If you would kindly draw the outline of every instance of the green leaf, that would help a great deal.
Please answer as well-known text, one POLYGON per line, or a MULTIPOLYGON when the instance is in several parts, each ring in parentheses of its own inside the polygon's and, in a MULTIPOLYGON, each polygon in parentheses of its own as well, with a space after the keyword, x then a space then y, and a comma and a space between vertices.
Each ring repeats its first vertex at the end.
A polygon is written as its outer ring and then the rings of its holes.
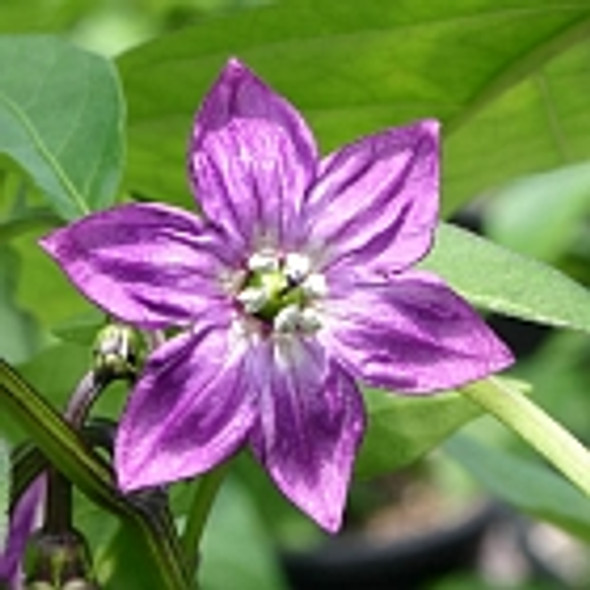
POLYGON ((443 277, 456 290, 474 304, 484 309, 548 325, 590 331, 590 292, 579 284, 560 272, 544 264, 517 254, 469 232, 447 224, 441 224, 438 231, 435 247, 422 264, 423 268, 431 270, 443 277))
POLYGON ((572 243, 577 231, 584 225, 583 217, 590 209, 590 164, 586 163, 560 168, 550 172, 521 178, 498 191, 486 206, 485 222, 487 235, 494 241, 517 252, 553 263, 557 262, 572 243))
POLYGON ((11 362, 16 363, 25 361, 33 354, 40 344, 38 329, 33 317, 19 306, 15 299, 17 285, 20 277, 20 260, 18 255, 11 247, 5 246, 0 251, 0 267, 2 271, 0 275, 0 325, 4 334, 10 337, 0 337, 0 356, 11 362))
MULTIPOLYGON (((527 78, 455 129, 445 146, 446 158, 450 165, 446 167, 445 184, 447 191, 446 211, 451 210, 475 195, 511 179, 528 173, 549 170, 588 159, 590 134, 590 113, 585 96, 590 80, 590 72, 587 66, 590 56, 588 14, 580 18, 578 31, 582 42, 565 51, 545 63, 539 62, 529 73, 527 78)), ((542 11, 548 3, 544 2, 536 4, 542 11)), ((533 56, 537 51, 531 47, 533 56)))
POLYGON ((203 590, 226 590, 232 588, 243 590, 279 590, 285 587, 275 559, 275 550, 264 530, 250 499, 238 482, 230 478, 224 484, 215 502, 208 525, 205 530, 202 547, 202 559, 199 576, 203 590))
MULTIPOLYGON (((27 362, 18 367, 20 374, 28 381, 34 385, 53 406, 63 410, 82 376, 90 369, 92 359, 90 346, 81 346, 72 342, 63 342, 46 348, 27 362)), ((114 383, 107 388, 93 405, 92 414, 106 418, 118 419, 128 393, 127 388, 121 383, 114 383)), ((0 432, 10 432, 12 441, 22 441, 23 433, 13 433, 14 427, 14 421, 11 416, 0 413, 0 432)))
POLYGON ((67 219, 80 217, 92 210, 104 208, 114 202, 122 166, 123 152, 122 130, 124 107, 116 71, 110 62, 98 56, 83 51, 57 38, 46 36, 0 36, 0 71, 4 72, 0 80, 0 150, 16 160, 32 178, 58 213, 67 219))
POLYGON ((20 277, 17 286, 17 302, 24 308, 33 313, 41 325, 48 330, 76 315, 89 312, 93 309, 89 301, 83 297, 81 293, 74 288, 58 265, 43 251, 37 243, 37 239, 45 232, 32 232, 12 240, 11 244, 18 252, 22 261, 20 277))
POLYGON ((368 415, 368 429, 356 465, 356 474, 361 478, 371 477, 396 470, 416 460, 436 446, 463 425, 482 413, 476 406, 454 392, 446 392, 430 397, 403 397, 382 391, 365 389, 364 394, 368 415))
MULTIPOLYGON (((150 559, 149 550, 141 533, 136 527, 120 524, 109 539, 105 539, 106 546, 99 547, 100 559, 96 566, 99 571, 103 568, 101 587, 105 590, 116 590, 123 588, 130 590, 142 590, 152 587, 159 576, 156 564, 150 559)), ((96 516, 98 520, 104 521, 101 511, 97 511, 96 516)))
POLYGON ((513 505, 517 508, 534 516, 548 521, 590 542, 590 500, 566 481, 547 468, 504 451, 483 445, 464 435, 457 435, 445 443, 444 449, 483 485, 494 494, 513 505))
POLYGON ((20 0, 1 0, 0 5, 0 32, 5 33, 59 30, 71 24, 93 5, 93 0, 28 0, 24 2, 20 0))
MULTIPOLYGON (((530 0, 451 0, 446 2, 323 0, 320 7, 315 0, 288 0, 221 18, 203 19, 201 25, 157 40, 124 55, 119 62, 130 106, 130 148, 126 184, 132 191, 151 197, 189 204, 191 200, 185 176, 185 156, 194 112, 229 55, 237 55, 300 108, 315 130, 325 151, 359 136, 421 117, 439 117, 445 124, 446 136, 463 131, 445 152, 445 207, 447 212, 479 190, 517 173, 537 167, 555 163, 555 152, 546 114, 522 121, 510 112, 486 128, 479 123, 470 131, 473 116, 508 89, 535 73, 554 56, 586 38, 590 20, 590 7, 585 0, 563 3, 557 0, 534 3, 530 0), (533 132, 545 140, 525 159, 521 139, 538 139, 533 132), (497 143, 498 126, 504 135, 512 134, 509 142, 497 143)), ((578 107, 576 122, 566 130, 576 140, 572 157, 585 157, 590 147, 590 111, 578 107)), ((551 89, 553 94, 570 96, 572 87, 578 89, 580 69, 572 82, 564 76, 551 89)), ((520 103, 510 104, 514 113, 527 115, 520 103)), ((585 93, 575 95, 582 101, 585 93)))
POLYGON ((99 330, 104 327, 107 321, 105 314, 97 309, 92 309, 87 312, 73 316, 53 327, 52 331, 54 335, 62 341, 85 346, 90 350, 94 343, 99 330))

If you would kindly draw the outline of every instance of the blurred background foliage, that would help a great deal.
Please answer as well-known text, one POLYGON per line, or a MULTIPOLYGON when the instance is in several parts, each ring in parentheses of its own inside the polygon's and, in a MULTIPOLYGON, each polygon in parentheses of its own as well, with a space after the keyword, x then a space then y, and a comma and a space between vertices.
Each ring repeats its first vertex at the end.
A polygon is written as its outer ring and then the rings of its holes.
MULTIPOLYGON (((190 208, 194 205, 185 178, 185 150, 194 110, 228 56, 237 54, 296 105, 309 120, 325 152, 360 135, 428 115, 444 122, 443 215, 514 251, 552 265, 584 285, 590 285, 590 107, 590 5, 587 0, 370 0, 118 0, 1 0, 0 35, 56 33, 79 46, 113 59, 121 78, 126 104, 126 162, 116 199, 162 200, 190 208)), ((61 222, 14 160, 0 153, 0 352, 60 407, 88 363, 90 338, 99 318, 35 244, 38 237, 61 222)), ((579 539, 590 540, 590 502, 537 461, 515 438, 483 418, 455 438, 416 469, 433 477, 449 499, 444 508, 481 492, 456 466, 461 464, 483 487, 517 509, 551 523, 579 539), (496 451, 476 441, 494 441, 496 451)), ((206 540, 203 567, 206 589, 279 589, 282 583, 271 537, 290 547, 304 546, 322 535, 282 500, 246 457, 242 457, 214 512, 206 540)), ((590 445, 590 342, 584 333, 535 327, 529 322, 493 317, 489 319, 520 357, 512 375, 530 384, 535 400, 590 445)), ((383 473, 386 465, 407 465, 478 413, 471 407, 444 400, 392 402, 373 392, 366 392, 375 423, 358 466, 361 474, 383 473), (438 417, 430 426, 428 412, 438 417)), ((119 549, 125 540, 104 514, 82 500, 78 502, 78 524, 89 534, 103 579, 120 584, 126 574, 119 549)), ((512 581, 490 582, 471 573, 432 582, 432 589, 505 587, 540 589, 553 586, 528 570, 512 581)), ((349 520, 354 523, 386 498, 360 483, 352 490, 349 520)), ((115 417, 124 402, 124 392, 114 389, 100 401, 95 413, 115 417)), ((552 571, 553 581, 581 588, 590 583, 587 570, 574 568, 577 578, 552 571)), ((180 484, 174 488, 174 504, 180 516, 191 484, 180 484)), ((3 423, 3 433, 14 443, 24 434, 3 423)), ((508 273, 509 261, 489 275, 508 273)), ((588 559, 586 546, 574 543, 573 547, 588 559)), ((6 478, 1 478, 0 496, 6 496, 6 478)), ((0 88, 7 71, 0 69, 0 88)))

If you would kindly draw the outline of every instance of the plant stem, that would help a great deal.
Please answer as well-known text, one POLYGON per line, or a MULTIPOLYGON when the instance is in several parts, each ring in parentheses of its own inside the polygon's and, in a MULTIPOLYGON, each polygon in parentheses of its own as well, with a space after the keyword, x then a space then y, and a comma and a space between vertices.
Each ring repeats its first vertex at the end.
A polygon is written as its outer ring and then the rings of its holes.
MULTIPOLYGON (((47 470, 47 476, 44 523, 43 527, 46 532, 58 534, 71 530, 72 526, 72 486, 69 480, 57 469, 51 464, 47 470)), ((96 378, 94 371, 90 371, 83 377, 70 398, 64 417, 75 429, 80 429, 84 422, 93 403, 108 382, 96 378)))
POLYGON ((67 407, 64 413, 64 417, 74 428, 79 429, 82 427, 93 404, 103 390, 108 384, 108 380, 104 379, 99 379, 95 371, 91 370, 85 374, 77 386, 69 400, 67 407))
POLYGON ((46 487, 45 514, 43 527, 46 532, 57 534, 63 533, 72 529, 72 487, 70 482, 53 466, 49 466, 46 473, 47 481, 46 487))
POLYGON ((590 497, 590 452, 567 430, 532 401, 504 381, 494 378, 464 386, 458 391, 494 416, 533 447, 580 489, 590 497))
POLYGON ((185 560, 186 568, 190 579, 194 578, 199 563, 199 547, 203 531, 210 511, 227 469, 227 464, 222 464, 199 478, 194 494, 191 507, 187 515, 187 519, 181 539, 181 545, 185 560))
POLYGON ((162 576, 160 587, 164 590, 184 590, 188 587, 182 562, 182 556, 178 541, 174 536, 162 534, 162 529, 147 515, 123 497, 114 485, 109 467, 99 456, 84 444, 76 431, 9 365, 0 358, 0 409, 20 424, 27 432, 35 444, 42 449, 48 460, 59 467, 64 476, 81 490, 87 497, 138 527, 162 576))

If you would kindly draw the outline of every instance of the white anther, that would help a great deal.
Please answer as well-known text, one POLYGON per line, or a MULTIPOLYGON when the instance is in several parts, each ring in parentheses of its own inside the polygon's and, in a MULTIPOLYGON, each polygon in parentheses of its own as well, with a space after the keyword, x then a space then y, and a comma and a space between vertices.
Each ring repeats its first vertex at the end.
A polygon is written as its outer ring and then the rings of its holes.
POLYGON ((261 251, 254 253, 248 260, 247 264, 250 271, 255 272, 270 272, 279 270, 280 262, 278 254, 272 250, 261 250, 261 251))
POLYGON ((295 305, 289 305, 278 312, 274 320, 273 324, 275 331, 283 333, 296 332, 300 324, 301 310, 295 305))
POLYGON ((304 294, 310 298, 320 298, 325 297, 328 293, 328 287, 324 275, 317 273, 313 273, 306 277, 301 286, 304 294))
POLYGON ((299 324, 300 329, 304 332, 313 332, 319 329, 321 326, 320 316, 318 312, 314 309, 307 307, 300 311, 299 324))
POLYGON ((288 278, 296 283, 299 283, 307 276, 311 269, 311 260, 307 256, 297 253, 290 253, 285 256, 284 269, 285 274, 288 278))
POLYGON ((268 296, 265 289, 258 287, 247 287, 237 294, 237 300, 243 305, 244 309, 247 313, 253 314, 261 310, 268 301, 268 296))

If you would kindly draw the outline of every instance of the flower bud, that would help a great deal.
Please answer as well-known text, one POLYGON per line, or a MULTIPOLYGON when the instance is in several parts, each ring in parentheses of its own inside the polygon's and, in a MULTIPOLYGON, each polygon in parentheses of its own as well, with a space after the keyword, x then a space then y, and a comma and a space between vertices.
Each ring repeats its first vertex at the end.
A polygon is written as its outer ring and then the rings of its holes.
POLYGON ((141 337, 136 329, 124 324, 114 323, 106 326, 100 330, 96 337, 93 351, 94 355, 94 367, 97 374, 111 378, 131 378, 137 374, 143 353, 143 345, 141 337))
POLYGON ((35 532, 31 537, 28 543, 25 555, 24 566, 27 590, 97 590, 98 586, 93 582, 91 559, 87 544, 83 536, 75 530, 71 530, 56 534, 47 532, 41 529, 35 532))

